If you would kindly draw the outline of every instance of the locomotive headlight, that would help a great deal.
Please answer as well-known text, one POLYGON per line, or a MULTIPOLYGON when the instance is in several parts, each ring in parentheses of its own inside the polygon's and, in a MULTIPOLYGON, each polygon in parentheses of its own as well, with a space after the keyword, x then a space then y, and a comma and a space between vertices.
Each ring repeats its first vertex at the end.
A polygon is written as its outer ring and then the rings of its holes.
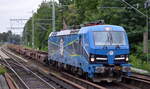
POLYGON ((126 60, 127 62, 129 59, 127 55, 126 60))
POLYGON ((90 60, 92 62, 96 61, 95 60, 95 56, 93 55, 91 55, 90 60))
POLYGON ((107 31, 111 31, 113 29, 110 27, 105 27, 104 29, 107 31))
POLYGON ((91 62, 94 62, 95 60, 95 58, 91 58, 91 62))

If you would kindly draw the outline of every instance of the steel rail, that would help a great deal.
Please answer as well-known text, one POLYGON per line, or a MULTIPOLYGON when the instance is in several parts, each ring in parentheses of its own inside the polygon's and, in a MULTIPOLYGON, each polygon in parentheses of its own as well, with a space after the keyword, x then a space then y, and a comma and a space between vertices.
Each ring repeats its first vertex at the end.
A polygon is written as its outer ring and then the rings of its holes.
MULTIPOLYGON (((35 73, 31 71, 31 70, 24 66, 19 65, 15 63, 13 63, 13 64, 21 67, 30 72, 34 75, 41 80, 54 89, 56 89, 56 88, 47 82, 35 73)), ((17 60, 16 62, 18 62, 17 60)))
MULTIPOLYGON (((18 61, 11 57, 13 61, 17 62, 19 65, 18 65, 14 63, 14 64, 23 68, 27 71, 31 72, 32 74, 45 83, 49 86, 54 89, 57 89, 55 87, 47 82, 35 73, 33 72, 28 68, 18 61)), ((8 65, 10 66, 8 62, 5 61, 7 60, 4 60, 7 64, 8 65)), ((5 55, 10 56, 8 54, 5 55)), ((30 89, 29 87, 28 89, 30 89)), ((12 67, 11 66, 11 68, 12 68, 12 67)), ((23 81, 23 80, 22 79, 22 81, 23 81)), ((24 81, 24 83, 25 83, 25 82, 24 81)))
POLYGON ((3 61, 8 65, 7 68, 9 68, 17 77, 27 89, 30 89, 27 85, 21 78, 17 73, 10 65, 5 59, 4 60, 2 56, 0 56, 3 61))
POLYGON ((104 87, 96 84, 83 79, 78 78, 69 74, 65 72, 62 73, 67 79, 72 80, 78 84, 82 85, 83 87, 83 84, 85 88, 88 89, 107 89, 104 87))
MULTIPOLYGON (((46 75, 47 79, 48 78, 51 76, 52 76, 59 80, 58 83, 60 82, 61 83, 61 81, 64 82, 63 84, 65 83, 69 85, 70 86, 75 87, 72 89, 85 89, 85 88, 73 82, 66 79, 62 77, 57 76, 53 74, 49 74, 49 77, 44 73, 39 72, 42 74, 46 75)), ((10 57, 11 55, 11 59, 12 57, 16 59, 21 59, 19 58, 5 50, 4 48, 3 51, 5 51, 6 55, 7 55, 10 57), (8 55, 8 54, 9 54, 10 55, 8 55)), ((52 78, 53 83, 54 82, 56 81, 54 80, 53 79, 55 78, 52 78)), ((43 80, 45 79, 40 78, 43 80)), ((63 86, 61 84, 59 85, 63 86)), ((35 74, 36 74, 36 73, 35 72, 35 74)), ((65 86, 66 85, 64 85, 64 86, 65 86)), ((67 88, 67 87, 66 86, 66 88, 67 88)))

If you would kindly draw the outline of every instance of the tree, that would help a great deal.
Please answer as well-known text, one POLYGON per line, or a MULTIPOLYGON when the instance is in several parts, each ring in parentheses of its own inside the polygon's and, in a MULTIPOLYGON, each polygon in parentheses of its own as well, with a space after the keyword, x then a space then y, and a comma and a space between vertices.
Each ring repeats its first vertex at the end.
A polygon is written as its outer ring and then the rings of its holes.
MULTIPOLYGON (((56 31, 63 29, 63 25, 64 21, 66 23, 68 27, 76 25, 85 24, 83 23, 99 20, 105 20, 105 23, 108 24, 119 25, 124 27, 127 32, 129 37, 130 43, 134 45, 134 44, 141 43, 143 39, 143 33, 146 29, 146 22, 145 17, 141 15, 131 8, 124 3, 120 1, 116 0, 82 0, 59 0, 59 3, 55 2, 56 11, 56 31), (112 7, 120 7, 118 8, 110 8, 112 7), (104 8, 106 7, 111 7, 109 8, 104 8)), ((42 49, 46 48, 47 46, 47 41, 49 34, 52 30, 51 20, 50 22, 45 21, 47 20, 40 21, 35 21, 35 44, 37 48, 42 49), (44 31, 46 30, 43 31, 42 29, 44 28, 48 30, 44 31), (44 23, 44 24, 40 24, 38 23, 44 23), (46 24, 48 24, 50 25, 46 25, 46 24)), ((50 6, 52 2, 43 2, 40 6, 40 7, 34 15, 35 20, 38 19, 51 19, 52 15, 52 7, 50 6)), ((129 3, 136 8, 144 13, 146 13, 146 11, 144 8, 144 2, 147 0, 125 0, 129 3)), ((31 23, 31 17, 30 20, 26 23, 25 28, 27 27, 27 39, 31 46, 31 32, 32 28, 31 23)))

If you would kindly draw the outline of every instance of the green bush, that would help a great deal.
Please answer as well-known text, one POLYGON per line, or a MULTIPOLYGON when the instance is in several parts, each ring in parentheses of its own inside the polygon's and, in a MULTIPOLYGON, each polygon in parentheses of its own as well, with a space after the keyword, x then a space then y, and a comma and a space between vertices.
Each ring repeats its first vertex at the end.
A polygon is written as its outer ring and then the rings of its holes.
POLYGON ((4 74, 6 71, 5 67, 4 67, 0 65, 0 74, 4 74))
POLYGON ((133 66, 134 67, 139 67, 140 65, 140 60, 136 57, 138 56, 130 55, 130 59, 129 57, 130 61, 130 62, 133 66))
POLYGON ((45 51, 47 52, 48 51, 48 47, 46 47, 40 50, 45 51))
POLYGON ((141 69, 146 70, 150 72, 150 63, 146 61, 144 61, 140 59, 138 59, 140 58, 132 54, 131 56, 130 54, 130 62, 134 68, 135 67, 141 69))

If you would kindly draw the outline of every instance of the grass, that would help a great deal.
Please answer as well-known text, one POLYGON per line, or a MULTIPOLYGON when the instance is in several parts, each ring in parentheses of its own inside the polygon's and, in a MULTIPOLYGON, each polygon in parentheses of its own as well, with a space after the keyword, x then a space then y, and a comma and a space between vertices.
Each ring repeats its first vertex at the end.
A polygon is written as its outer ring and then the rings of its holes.
MULTIPOLYGON (((141 69, 146 70, 150 72, 150 54, 149 52, 148 57, 148 63, 147 60, 147 54, 143 53, 143 44, 142 43, 138 43, 136 44, 132 44, 133 51, 132 49, 131 52, 132 50, 131 54, 132 53, 130 56, 130 60, 129 58, 131 65, 132 63, 133 67, 141 69)), ((148 47, 149 51, 150 52, 150 39, 149 42, 149 47, 148 45, 149 49, 148 47)))
POLYGON ((6 71, 5 67, 1 65, 0 66, 0 74, 4 74, 6 71))
POLYGON ((131 59, 130 63, 134 66, 133 67, 141 69, 146 70, 150 72, 150 62, 143 61, 135 56, 134 55, 130 55, 130 61, 131 59))

